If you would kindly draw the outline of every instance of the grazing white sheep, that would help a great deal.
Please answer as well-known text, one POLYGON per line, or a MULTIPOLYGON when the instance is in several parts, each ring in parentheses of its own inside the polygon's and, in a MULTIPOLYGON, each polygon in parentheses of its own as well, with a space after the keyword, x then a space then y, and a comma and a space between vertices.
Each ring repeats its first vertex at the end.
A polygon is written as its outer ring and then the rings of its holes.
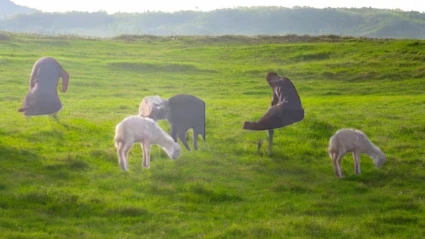
POLYGON ((344 177, 341 166, 341 161, 345 154, 351 152, 353 156, 356 175, 361 173, 360 166, 360 154, 365 153, 371 157, 375 166, 380 168, 386 161, 386 157, 384 153, 375 145, 370 141, 366 134, 359 130, 355 129, 349 129, 345 128, 339 130, 330 138, 328 151, 329 155, 332 160, 334 169, 336 176, 341 178, 344 177))
POLYGON ((143 152, 143 158, 142 165, 145 169, 150 167, 150 148, 152 144, 158 145, 166 152, 170 159, 176 159, 180 156, 181 148, 178 143, 174 142, 173 138, 160 128, 160 126, 153 119, 142 117, 137 115, 133 115, 127 117, 115 126, 115 135, 114 140, 117 151, 119 165, 123 171, 128 171, 128 153, 134 143, 139 142, 143 152))

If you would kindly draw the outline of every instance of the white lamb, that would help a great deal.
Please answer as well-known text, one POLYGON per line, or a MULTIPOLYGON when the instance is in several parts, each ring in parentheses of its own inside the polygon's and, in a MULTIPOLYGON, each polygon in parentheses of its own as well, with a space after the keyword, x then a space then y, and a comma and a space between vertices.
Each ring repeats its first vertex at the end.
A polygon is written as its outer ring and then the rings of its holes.
POLYGON ((328 151, 329 155, 332 160, 334 169, 336 176, 341 178, 344 177, 341 167, 341 161, 345 154, 351 152, 354 159, 355 171, 356 175, 361 173, 360 166, 360 154, 365 153, 371 157, 375 166, 380 168, 386 161, 386 157, 384 153, 375 145, 374 145, 362 131, 355 129, 348 129, 344 128, 339 130, 330 138, 328 151))
POLYGON ((134 143, 139 142, 143 152, 143 158, 142 165, 145 169, 150 167, 150 148, 152 144, 158 145, 166 152, 170 159, 176 160, 180 155, 181 149, 180 145, 173 140, 171 136, 166 133, 154 120, 136 115, 132 115, 127 117, 118 124, 116 124, 114 141, 118 156, 118 161, 121 168, 124 172, 128 170, 128 153, 134 143))

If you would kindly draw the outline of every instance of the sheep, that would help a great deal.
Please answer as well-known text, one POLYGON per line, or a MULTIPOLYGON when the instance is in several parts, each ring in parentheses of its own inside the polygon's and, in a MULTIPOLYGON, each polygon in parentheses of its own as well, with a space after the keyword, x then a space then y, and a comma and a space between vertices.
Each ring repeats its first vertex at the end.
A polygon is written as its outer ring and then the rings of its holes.
POLYGON ((178 138, 181 140, 187 150, 190 151, 190 148, 187 142, 186 137, 187 131, 191 128, 193 128, 194 149, 197 150, 197 138, 200 133, 204 141, 205 139, 205 102, 199 98, 192 95, 184 94, 178 94, 168 99, 164 99, 157 95, 144 97, 139 105, 139 116, 148 117, 156 121, 166 119, 171 126, 171 130, 170 134, 176 143, 178 138))
POLYGON ((168 103, 170 112, 169 113, 168 120, 171 126, 171 136, 177 143, 177 137, 181 140, 187 150, 190 151, 186 138, 187 131, 191 128, 193 129, 193 141, 194 149, 197 150, 197 140, 199 133, 205 142, 205 102, 199 98, 192 95, 184 94, 178 94, 168 99, 168 103))
POLYGON ((115 126, 115 134, 114 141, 118 156, 118 163, 123 171, 128 171, 128 153, 134 143, 139 142, 143 151, 143 157, 142 166, 145 168, 150 168, 150 148, 152 144, 159 145, 167 154, 170 159, 175 160, 180 156, 181 148, 179 144, 174 141, 172 137, 165 132, 153 119, 142 117, 138 115, 132 115, 127 117, 115 126))
POLYGON ((386 157, 384 153, 374 144, 370 141, 366 134, 359 130, 355 129, 344 128, 339 130, 330 138, 329 143, 328 154, 332 160, 334 169, 336 176, 342 178, 344 177, 341 166, 341 161, 345 154, 351 151, 353 156, 354 162, 354 169, 356 174, 361 174, 360 165, 360 154, 365 153, 372 158, 373 162, 376 167, 381 167, 386 161, 386 157))
POLYGON ((150 96, 144 97, 139 105, 139 116, 146 117, 153 119, 154 121, 163 120, 168 118, 169 112, 168 100, 162 98, 158 95, 153 95, 155 96, 150 96))

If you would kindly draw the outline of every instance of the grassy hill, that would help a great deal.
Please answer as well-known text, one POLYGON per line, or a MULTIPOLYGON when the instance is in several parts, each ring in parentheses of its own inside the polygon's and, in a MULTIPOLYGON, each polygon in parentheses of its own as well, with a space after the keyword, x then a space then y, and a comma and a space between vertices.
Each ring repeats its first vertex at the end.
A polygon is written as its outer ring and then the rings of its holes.
MULTIPOLYGON (((0 113, 0 238, 339 238, 425 238, 425 188, 425 151, 423 147, 425 136, 425 78, 425 41, 411 40, 383 40, 331 37, 301 37, 293 36, 252 38, 232 36, 212 37, 173 37, 129 36, 101 40, 9 34, 4 33, 0 39, 0 113), (144 96, 157 94, 165 98, 179 93, 193 94, 205 100, 207 109, 206 141, 198 143, 199 151, 183 151, 180 158, 172 162, 158 146, 152 146, 151 169, 143 169, 141 165, 142 152, 139 146, 135 144, 130 153, 130 171, 125 173, 119 169, 113 141, 115 125, 125 117, 137 113, 139 103, 144 96), (263 78, 268 71, 274 71, 291 79, 298 90, 307 116, 303 121, 275 131, 274 155, 256 152, 256 141, 266 138, 266 132, 243 131, 242 124, 245 120, 255 121, 266 111, 271 99, 271 92, 263 78), (40 56, 54 56, 70 74, 70 85, 67 93, 58 93, 65 107, 59 114, 60 123, 46 117, 34 117, 28 120, 17 111, 28 89, 28 81, 32 65, 40 56), (381 168, 375 168, 366 154, 361 157, 362 175, 355 175, 351 154, 344 157, 343 166, 346 178, 336 179, 327 151, 328 138, 341 127, 354 127, 362 130, 387 154, 387 163, 381 168)), ((161 120, 160 125, 168 131, 170 126, 161 120)))
POLYGON ((33 13, 40 12, 39 10, 16 4, 13 2, 9 0, 0 0, 0 17, 9 17, 20 14, 29 14, 33 13))
POLYGON ((246 36, 267 35, 284 35, 291 34, 317 36, 330 34, 344 36, 407 39, 425 39, 425 14, 417 11, 406 11, 385 9, 363 8, 328 8, 320 9, 309 7, 295 7, 291 8, 281 7, 244 7, 220 9, 209 11, 192 11, 162 12, 150 11, 139 13, 119 13, 109 14, 103 11, 95 12, 75 12, 57 13, 41 12, 30 14, 22 14, 0 20, 0 31, 41 34, 48 35, 74 35, 96 37, 113 37, 123 34, 174 36, 195 36, 242 35, 246 36))

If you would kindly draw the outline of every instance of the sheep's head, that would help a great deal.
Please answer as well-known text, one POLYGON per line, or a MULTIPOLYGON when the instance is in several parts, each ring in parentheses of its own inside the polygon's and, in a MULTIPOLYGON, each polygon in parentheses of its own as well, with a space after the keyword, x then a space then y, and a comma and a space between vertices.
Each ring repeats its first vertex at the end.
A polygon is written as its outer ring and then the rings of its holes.
POLYGON ((380 152, 372 157, 373 162, 376 167, 381 167, 386 161, 386 157, 384 153, 380 151, 380 152))
POLYGON ((169 155, 170 158, 174 160, 178 158, 180 156, 181 152, 181 146, 177 143, 176 142, 173 146, 173 151, 172 149, 171 155, 169 155))
POLYGON ((163 147, 164 150, 167 154, 170 159, 174 160, 180 157, 181 151, 181 147, 178 143, 173 141, 171 146, 172 147, 168 148, 163 147))
POLYGON ((146 117, 151 118, 156 121, 159 120, 167 119, 169 114, 169 107, 168 100, 164 99, 157 95, 153 96, 150 96, 144 97, 142 101, 139 106, 139 115, 143 117, 146 117))
POLYGON ((160 120, 167 119, 169 115, 170 109, 169 110, 168 100, 164 100, 159 103, 160 104, 155 105, 155 116, 156 120, 160 120))

